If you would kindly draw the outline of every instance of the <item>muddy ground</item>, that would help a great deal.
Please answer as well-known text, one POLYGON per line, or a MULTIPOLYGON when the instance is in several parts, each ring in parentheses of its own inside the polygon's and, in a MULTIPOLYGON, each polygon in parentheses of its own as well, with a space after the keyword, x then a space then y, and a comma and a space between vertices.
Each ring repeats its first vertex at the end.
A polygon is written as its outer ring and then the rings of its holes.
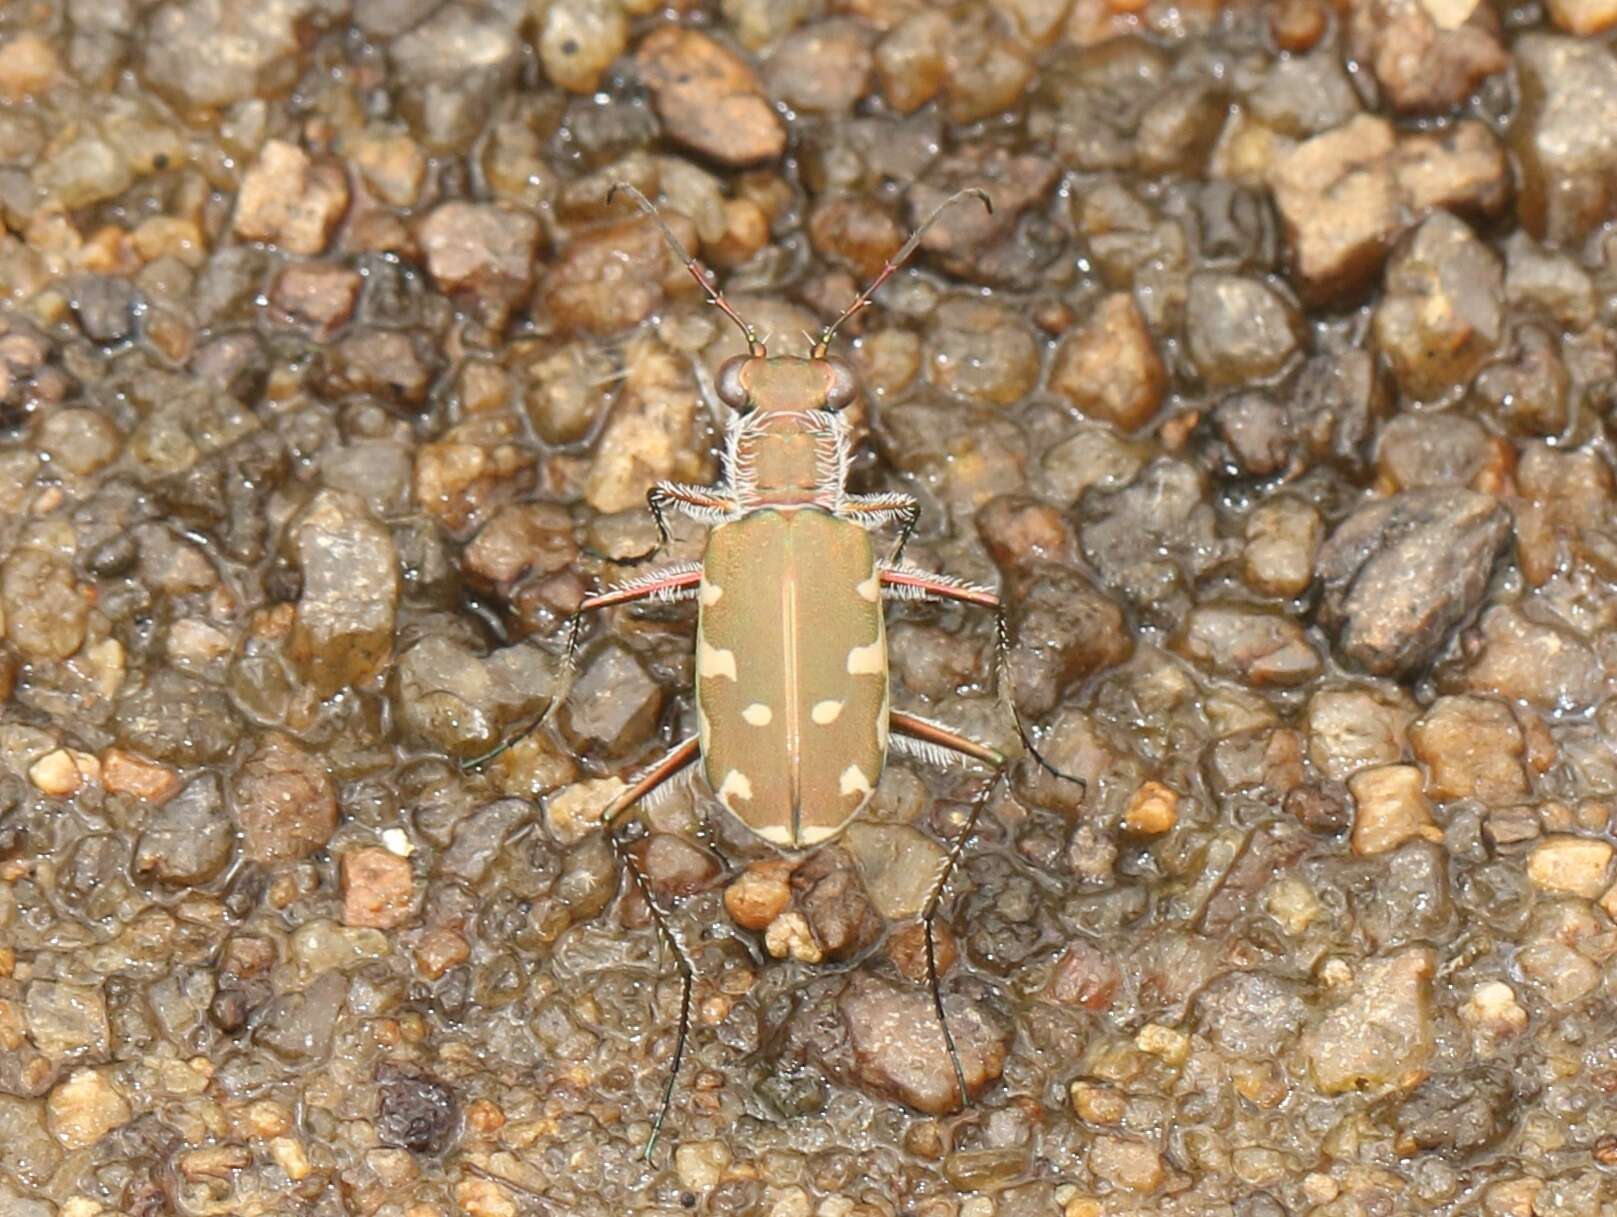
MULTIPOLYGON (((1617 823, 1617 489, 1609 430, 1617 372, 1617 6, 1605 2, 970 0, 550 0, 17 0, 0 6, 0 1204, 5 1217, 707 1213, 783 1217, 1101 1217, 1105 1215, 1598 1217, 1617 1207, 1617 823), (691 607, 612 610, 587 628, 572 694, 540 731, 523 733, 565 686, 559 655, 568 614, 657 539, 643 502, 653 481, 713 482, 723 419, 712 377, 743 344, 612 181, 650 195, 777 352, 798 352, 949 192, 984 187, 996 208, 955 207, 837 345, 862 376, 850 488, 920 497, 915 563, 1000 588, 1011 606, 1013 696, 1065 783, 1020 760, 1008 785, 895 757, 863 819, 835 847, 785 862, 729 819, 700 782, 654 807, 624 840, 696 967, 690 1046, 660 1143, 641 1160, 675 1050, 680 975, 594 820, 625 779, 693 729, 691 607), (931 1007, 915 914, 976 798, 987 807, 942 908, 938 959, 971 1100, 962 1110, 931 1007)), ((964 608, 899 604, 889 614, 894 703, 1019 752, 993 684, 993 622, 964 608)), ((665 558, 699 557, 702 528, 680 522, 665 558)))

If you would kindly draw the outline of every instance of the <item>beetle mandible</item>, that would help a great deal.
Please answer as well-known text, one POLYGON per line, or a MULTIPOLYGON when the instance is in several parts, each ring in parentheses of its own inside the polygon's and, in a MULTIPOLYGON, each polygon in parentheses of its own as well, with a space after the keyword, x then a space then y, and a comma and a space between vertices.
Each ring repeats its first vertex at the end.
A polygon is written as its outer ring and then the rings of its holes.
MULTIPOLYGON (((660 482, 646 496, 660 539, 646 559, 670 539, 665 514, 674 508, 710 527, 702 561, 672 564, 585 598, 570 621, 566 663, 571 671, 582 619, 593 611, 634 602, 695 600, 698 605, 695 663, 697 728, 630 783, 602 812, 601 822, 641 891, 683 974, 680 1022, 668 1083, 644 1153, 649 1156, 668 1113, 688 1034, 694 964, 654 898, 648 878, 614 832, 646 797, 699 763, 719 802, 752 832, 784 851, 806 850, 835 838, 870 800, 890 750, 904 750, 935 762, 976 761, 993 769, 997 778, 975 801, 947 853, 922 910, 928 982, 963 1106, 970 1098, 938 982, 933 924, 946 883, 1009 759, 1002 752, 925 718, 891 707, 883 600, 939 599, 990 609, 996 617, 996 683, 1004 697, 1009 637, 1001 599, 988 589, 903 563, 901 553, 920 516, 917 500, 903 493, 851 494, 846 490, 850 435, 840 412, 858 393, 852 368, 828 353, 835 334, 907 260, 942 211, 966 198, 993 209, 985 191, 961 190, 938 206, 803 356, 773 355, 664 222, 656 207, 634 187, 618 183, 609 195, 625 193, 651 218, 711 303, 740 328, 749 352, 725 362, 716 379, 717 396, 734 411, 725 433, 722 483, 709 487, 660 482), (899 535, 890 558, 878 559, 871 530, 896 524, 899 535)), ((1007 698, 1007 706, 1026 750, 1041 766, 1071 782, 1041 757, 1007 698)))

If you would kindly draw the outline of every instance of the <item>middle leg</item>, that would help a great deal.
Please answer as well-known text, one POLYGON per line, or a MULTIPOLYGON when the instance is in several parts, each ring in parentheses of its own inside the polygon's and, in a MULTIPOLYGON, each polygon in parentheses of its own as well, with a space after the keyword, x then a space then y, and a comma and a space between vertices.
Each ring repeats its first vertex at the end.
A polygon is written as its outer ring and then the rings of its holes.
POLYGON ((995 685, 997 693, 1011 718, 1023 747, 1036 764, 1054 777, 1086 787, 1084 780, 1065 773, 1049 762, 1038 749, 1017 708, 1012 694, 1009 665, 1011 649, 1009 625, 1003 602, 995 592, 949 575, 937 574, 897 563, 881 566, 880 575, 883 588, 894 598, 912 600, 941 599, 987 608, 995 613, 995 685))
POLYGON ((655 556, 672 539, 666 517, 670 509, 676 509, 699 522, 710 526, 727 520, 735 514, 737 506, 733 497, 722 487, 709 487, 670 482, 658 482, 646 494, 647 507, 657 528, 658 541, 641 553, 611 560, 620 565, 638 565, 655 556))
POLYGON ((569 618, 562 670, 559 676, 561 685, 542 714, 484 753, 459 763, 463 771, 475 770, 490 762, 545 723, 571 692, 583 620, 587 614, 612 606, 643 601, 675 601, 694 595, 702 577, 702 567, 696 563, 678 563, 611 587, 584 599, 569 618))

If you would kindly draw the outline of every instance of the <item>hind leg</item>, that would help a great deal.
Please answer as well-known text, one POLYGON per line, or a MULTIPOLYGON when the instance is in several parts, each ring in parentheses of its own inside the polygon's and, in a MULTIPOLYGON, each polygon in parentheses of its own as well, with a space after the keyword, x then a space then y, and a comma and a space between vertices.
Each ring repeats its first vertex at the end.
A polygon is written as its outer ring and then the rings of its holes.
POLYGON ((648 877, 617 832, 618 825, 627 820, 641 801, 677 777, 699 758, 699 739, 693 736, 681 742, 651 766, 613 800, 602 813, 602 825, 620 862, 632 877, 653 918, 659 936, 673 955, 681 975, 681 1000, 674 1054, 657 1113, 642 1158, 649 1161, 668 1115, 688 1039, 695 971, 693 962, 673 927, 669 912, 659 905, 648 877))
POLYGON ((923 757, 935 760, 972 760, 991 767, 995 772, 994 780, 973 802, 965 823, 954 839, 924 903, 921 912, 928 980, 935 1011, 953 1067, 962 1106, 969 1104, 969 1094, 957 1047, 944 1009, 936 958, 935 922, 947 884, 974 833, 984 808, 1006 774, 1007 758, 996 750, 929 720, 894 710, 888 717, 894 741, 914 741, 923 757))

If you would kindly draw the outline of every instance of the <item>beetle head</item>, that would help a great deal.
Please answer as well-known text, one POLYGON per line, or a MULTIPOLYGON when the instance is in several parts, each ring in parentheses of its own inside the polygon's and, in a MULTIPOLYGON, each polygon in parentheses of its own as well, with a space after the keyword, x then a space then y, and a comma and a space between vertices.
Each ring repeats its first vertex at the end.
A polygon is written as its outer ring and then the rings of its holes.
POLYGON ((824 410, 835 412, 849 405, 857 394, 857 383, 850 365, 835 357, 754 356, 744 355, 729 359, 720 369, 716 386, 720 399, 739 412, 824 410))

